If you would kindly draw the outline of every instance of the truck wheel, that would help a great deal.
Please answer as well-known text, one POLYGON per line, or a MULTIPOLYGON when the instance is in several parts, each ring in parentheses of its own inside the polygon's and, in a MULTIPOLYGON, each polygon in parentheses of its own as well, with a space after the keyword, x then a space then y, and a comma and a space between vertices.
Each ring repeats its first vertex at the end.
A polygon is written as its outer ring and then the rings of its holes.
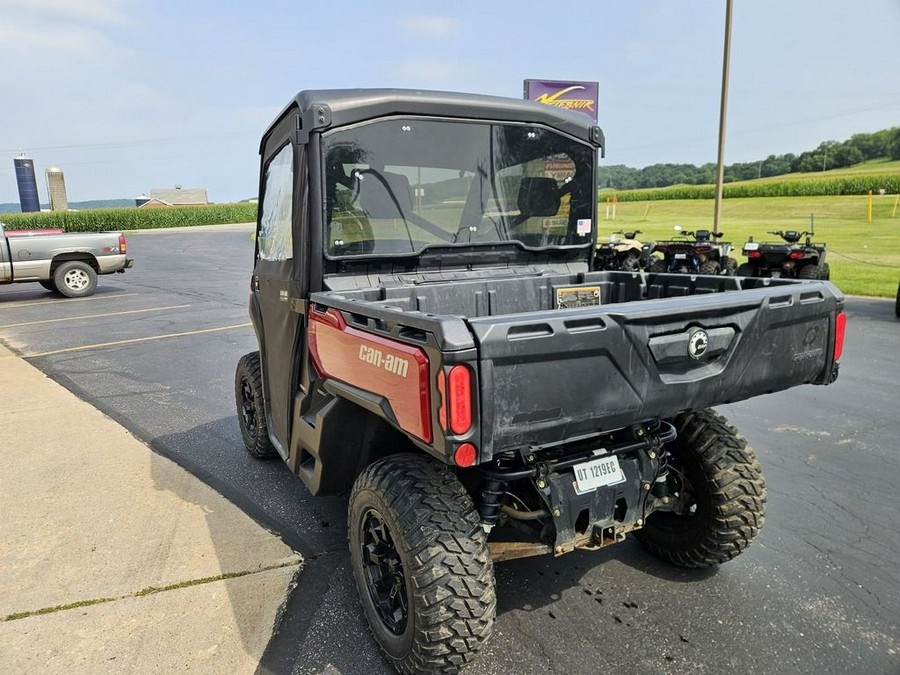
POLYGON ((486 536, 468 493, 449 468, 423 455, 401 454, 384 458, 366 468, 355 482, 350 498, 348 525, 351 560, 360 600, 372 632, 387 657, 401 673, 432 673, 455 672, 471 661, 492 632, 496 608, 496 589, 486 536))
POLYGON ((73 298, 89 296, 95 291, 97 284, 97 273, 90 265, 84 262, 75 260, 64 262, 57 267, 53 274, 53 282, 58 292, 67 297, 73 298))
POLYGON ((261 376, 259 352, 252 352, 241 357, 236 368, 235 381, 235 397, 241 434, 246 448, 250 455, 258 459, 269 459, 277 456, 277 451, 272 444, 268 434, 265 412, 264 399, 261 376))
POLYGON ((718 275, 720 268, 718 261, 710 260, 700 265, 699 273, 703 275, 718 275))
POLYGON ((759 462, 746 441, 724 417, 711 410, 681 414, 675 421, 679 437, 667 446, 671 454, 669 471, 682 480, 681 495, 687 497, 687 507, 682 514, 659 511, 649 516, 643 529, 635 535, 653 554, 679 567, 700 568, 721 564, 736 557, 755 539, 764 523, 766 500, 766 489, 759 462))
POLYGON ((749 263, 744 263, 737 267, 736 276, 743 276, 750 277, 755 276, 755 273, 753 265, 749 263))
POLYGON ((59 292, 55 284, 52 279, 48 280, 42 280, 38 283, 44 288, 49 291, 56 293, 59 292))
POLYGON ((818 265, 812 264, 808 264, 801 268, 798 272, 798 278, 803 279, 820 279, 820 269, 818 265))

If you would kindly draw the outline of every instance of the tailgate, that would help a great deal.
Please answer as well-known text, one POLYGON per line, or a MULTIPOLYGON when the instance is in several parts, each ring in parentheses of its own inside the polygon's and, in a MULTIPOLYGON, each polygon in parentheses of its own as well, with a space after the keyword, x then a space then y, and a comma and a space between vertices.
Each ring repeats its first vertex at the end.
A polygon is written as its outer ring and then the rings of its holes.
POLYGON ((492 451, 555 443, 603 429, 615 429, 641 420, 670 417, 681 411, 728 403, 806 383, 826 384, 833 381, 835 318, 844 301, 834 287, 824 281, 729 292, 615 304, 597 307, 468 320, 477 342, 480 362, 483 444, 492 451))

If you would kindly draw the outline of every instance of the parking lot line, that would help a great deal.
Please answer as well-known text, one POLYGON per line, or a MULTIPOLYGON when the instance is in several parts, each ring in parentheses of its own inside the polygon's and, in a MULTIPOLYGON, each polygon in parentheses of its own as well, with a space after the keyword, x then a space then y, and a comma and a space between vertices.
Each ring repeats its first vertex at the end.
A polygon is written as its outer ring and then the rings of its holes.
POLYGON ((121 293, 123 294, 97 295, 85 298, 71 298, 55 300, 46 300, 34 302, 24 303, 6 304, 0 305, 0 310, 9 309, 13 309, 30 306, 61 303, 72 303, 89 301, 94 300, 119 298, 124 297, 139 295, 138 293, 121 293))
POLYGON ((152 341, 174 338, 229 330, 248 327, 252 325, 250 322, 233 325, 183 332, 136 338, 122 340, 60 349, 42 352, 27 354, 22 354, 20 357, 26 359, 92 349, 97 349, 116 346, 152 341))
POLYGON ((0 330, 11 328, 51 323, 81 320, 133 314, 160 311, 191 307, 190 303, 172 306, 122 311, 80 316, 58 318, 33 321, 10 324, 0 326, 0 330))

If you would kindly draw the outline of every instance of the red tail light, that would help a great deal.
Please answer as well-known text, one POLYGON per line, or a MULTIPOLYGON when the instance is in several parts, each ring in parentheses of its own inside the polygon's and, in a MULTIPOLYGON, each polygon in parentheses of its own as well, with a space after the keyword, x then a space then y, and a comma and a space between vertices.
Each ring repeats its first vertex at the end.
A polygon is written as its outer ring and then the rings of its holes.
POLYGON ((846 315, 842 312, 837 314, 835 321, 835 332, 834 355, 834 359, 836 362, 840 360, 843 348, 846 324, 846 315))
POLYGON ((760 251, 756 250, 754 251, 750 251, 747 253, 747 257, 750 258, 760 258, 762 257, 762 253, 760 251))
POLYGON ((127 251, 126 246, 126 240, 124 234, 119 234, 119 254, 126 254, 127 251))
POLYGON ((804 252, 800 251, 794 251, 789 254, 789 258, 796 260, 801 259, 805 256, 804 252))
POLYGON ((470 443, 464 443, 458 447, 454 454, 454 462, 461 467, 468 467, 474 464, 477 455, 477 451, 474 445, 470 443))
POLYGON ((450 430, 455 434, 464 434, 472 427, 472 398, 471 375, 470 371, 466 366, 458 365, 452 367, 448 376, 449 424, 450 430))

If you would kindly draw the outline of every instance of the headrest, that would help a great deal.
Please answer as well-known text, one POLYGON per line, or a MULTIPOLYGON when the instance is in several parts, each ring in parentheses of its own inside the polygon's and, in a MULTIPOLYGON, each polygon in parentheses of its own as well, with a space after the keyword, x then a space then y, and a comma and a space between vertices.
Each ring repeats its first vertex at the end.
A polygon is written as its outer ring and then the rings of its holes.
POLYGON ((549 177, 523 177, 519 187, 517 203, 520 214, 529 217, 545 217, 554 216, 558 213, 560 205, 560 197, 555 178, 549 177))
POLYGON ((358 202, 360 207, 371 218, 380 219, 405 218, 413 212, 409 181, 406 175, 388 172, 379 172, 369 169, 356 172, 356 176, 359 183, 359 191, 358 202))

